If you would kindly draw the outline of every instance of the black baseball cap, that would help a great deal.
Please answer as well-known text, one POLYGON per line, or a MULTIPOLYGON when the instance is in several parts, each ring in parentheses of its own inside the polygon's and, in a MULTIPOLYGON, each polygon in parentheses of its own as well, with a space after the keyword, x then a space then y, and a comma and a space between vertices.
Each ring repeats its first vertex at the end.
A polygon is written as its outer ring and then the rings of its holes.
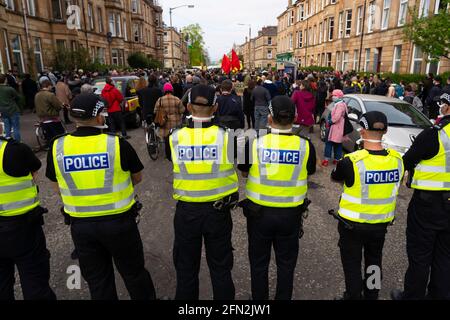
POLYGON ((97 95, 93 93, 82 93, 75 97, 75 98, 72 102, 71 106, 70 115, 75 118, 82 119, 86 119, 94 118, 101 113, 106 106, 105 102, 97 95))
POLYGON ((284 96, 277 96, 273 98, 270 105, 269 106, 269 110, 273 118, 276 120, 283 118, 283 119, 288 118, 294 118, 296 114, 296 107, 293 101, 288 97, 283 95, 284 96))
POLYGON ((195 105, 202 106, 211 107, 215 106, 217 98, 215 89, 213 87, 206 85, 199 84, 199 85, 194 86, 191 90, 189 94, 189 103, 195 105))
POLYGON ((387 130, 388 126, 388 123, 387 118, 385 114, 379 111, 371 111, 362 115, 361 120, 360 118, 359 124, 365 129, 371 131, 383 131, 387 130))

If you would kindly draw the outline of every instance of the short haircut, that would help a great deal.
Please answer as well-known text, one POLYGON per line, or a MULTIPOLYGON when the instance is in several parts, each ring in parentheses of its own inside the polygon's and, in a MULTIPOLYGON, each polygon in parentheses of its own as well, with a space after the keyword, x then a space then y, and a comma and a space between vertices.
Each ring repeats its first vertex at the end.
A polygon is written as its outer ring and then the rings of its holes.
POLYGON ((43 88, 46 88, 51 86, 53 85, 51 81, 46 79, 45 81, 44 79, 41 83, 41 87, 43 88))
POLYGON ((233 87, 233 83, 229 80, 224 80, 226 81, 223 81, 221 85, 221 89, 224 91, 230 92, 231 91, 233 87))
POLYGON ((292 112, 285 111, 281 111, 277 113, 276 117, 273 117, 274 122, 282 126, 286 126, 292 124, 294 124, 293 123, 295 119, 295 114, 290 113, 292 112))

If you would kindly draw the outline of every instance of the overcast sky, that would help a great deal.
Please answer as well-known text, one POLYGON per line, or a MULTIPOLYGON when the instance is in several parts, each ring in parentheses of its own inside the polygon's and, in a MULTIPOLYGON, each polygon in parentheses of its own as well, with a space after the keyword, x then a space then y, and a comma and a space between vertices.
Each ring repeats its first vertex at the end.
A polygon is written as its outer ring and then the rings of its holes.
POLYGON ((212 61, 216 61, 222 58, 223 54, 231 51, 233 43, 242 44, 249 31, 247 26, 239 26, 238 23, 252 24, 252 39, 263 26, 273 25, 277 25, 277 16, 282 13, 287 6, 287 0, 159 0, 160 5, 162 5, 164 10, 164 22, 170 26, 169 12, 169 8, 187 4, 192 4, 196 7, 192 9, 185 7, 174 10, 172 14, 173 26, 179 29, 192 23, 199 23, 203 29, 206 46, 212 61))

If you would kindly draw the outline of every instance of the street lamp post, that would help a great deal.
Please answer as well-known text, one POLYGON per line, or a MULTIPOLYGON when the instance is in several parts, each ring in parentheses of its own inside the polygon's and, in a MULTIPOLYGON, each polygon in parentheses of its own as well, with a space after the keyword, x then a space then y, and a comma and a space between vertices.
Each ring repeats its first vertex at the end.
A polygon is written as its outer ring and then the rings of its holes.
POLYGON ((238 25, 243 26, 248 26, 249 28, 249 36, 248 40, 249 44, 249 70, 251 70, 251 24, 248 24, 238 23, 238 25))
POLYGON ((173 32, 172 17, 172 12, 176 9, 184 7, 193 8, 196 6, 192 5, 180 5, 180 6, 169 8, 170 20, 170 32, 171 50, 172 60, 172 69, 175 69, 175 59, 173 42, 174 42, 173 32))

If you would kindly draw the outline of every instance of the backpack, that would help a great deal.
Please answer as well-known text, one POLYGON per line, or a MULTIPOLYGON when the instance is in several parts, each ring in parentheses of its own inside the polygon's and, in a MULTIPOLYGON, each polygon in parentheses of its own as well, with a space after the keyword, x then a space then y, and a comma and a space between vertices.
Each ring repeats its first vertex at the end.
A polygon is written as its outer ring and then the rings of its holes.
POLYGON ((396 85, 395 88, 395 94, 396 98, 399 98, 404 96, 404 90, 402 86, 400 85, 396 85))

